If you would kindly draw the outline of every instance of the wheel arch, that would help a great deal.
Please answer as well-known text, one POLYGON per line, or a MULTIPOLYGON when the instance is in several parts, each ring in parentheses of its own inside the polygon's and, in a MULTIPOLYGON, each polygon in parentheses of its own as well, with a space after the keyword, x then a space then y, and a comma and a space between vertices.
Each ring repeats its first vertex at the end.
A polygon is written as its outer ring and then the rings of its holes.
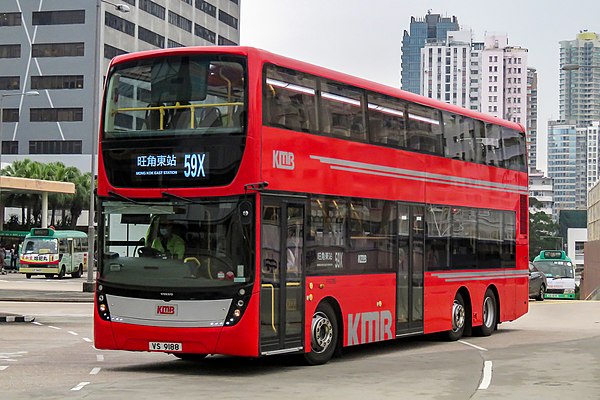
POLYGON ((320 304, 324 302, 328 303, 332 308, 335 314, 337 320, 338 326, 338 335, 336 349, 334 355, 340 355, 343 345, 345 328, 343 316, 340 304, 334 297, 329 296, 322 299, 319 303, 320 304))

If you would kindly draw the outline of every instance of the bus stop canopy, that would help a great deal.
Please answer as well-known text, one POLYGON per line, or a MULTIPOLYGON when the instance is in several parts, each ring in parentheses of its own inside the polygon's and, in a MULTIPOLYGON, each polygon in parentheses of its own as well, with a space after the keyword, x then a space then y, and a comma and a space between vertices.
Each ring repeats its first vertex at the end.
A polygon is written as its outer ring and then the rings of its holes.
MULTIPOLYGON (((75 185, 72 183, 34 179, 14 177, 0 176, 0 192, 19 192, 26 193, 41 194, 42 198, 42 227, 47 227, 48 211, 48 193, 52 193, 75 194, 75 185)), ((4 204, 0 204, 0 230, 3 230, 4 216, 4 204)))

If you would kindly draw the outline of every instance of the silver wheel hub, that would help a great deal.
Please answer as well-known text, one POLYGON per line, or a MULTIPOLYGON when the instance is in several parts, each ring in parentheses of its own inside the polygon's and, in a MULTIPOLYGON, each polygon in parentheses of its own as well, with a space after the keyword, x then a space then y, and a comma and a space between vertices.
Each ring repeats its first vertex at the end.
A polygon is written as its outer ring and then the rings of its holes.
POLYGON ((329 348, 333 340, 333 327, 330 320, 328 318, 323 312, 316 312, 313 316, 312 322, 311 333, 311 340, 312 350, 316 353, 322 353, 329 348))
POLYGON ((465 310, 463 305, 456 301, 455 301, 453 305, 452 312, 452 330, 455 332, 459 330, 464 326, 465 322, 465 310))
POLYGON ((494 309, 492 300, 490 297, 486 297, 484 301, 483 310, 483 322, 486 327, 490 327, 493 325, 494 317, 495 310, 494 309))

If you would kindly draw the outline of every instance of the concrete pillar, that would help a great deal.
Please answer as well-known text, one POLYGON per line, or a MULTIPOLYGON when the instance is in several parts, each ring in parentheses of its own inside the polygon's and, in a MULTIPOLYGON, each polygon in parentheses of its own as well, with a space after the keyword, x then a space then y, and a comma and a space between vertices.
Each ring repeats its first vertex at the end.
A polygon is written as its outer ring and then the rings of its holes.
POLYGON ((46 192, 42 192, 42 216, 41 227, 43 228, 47 228, 48 226, 48 193, 46 192))

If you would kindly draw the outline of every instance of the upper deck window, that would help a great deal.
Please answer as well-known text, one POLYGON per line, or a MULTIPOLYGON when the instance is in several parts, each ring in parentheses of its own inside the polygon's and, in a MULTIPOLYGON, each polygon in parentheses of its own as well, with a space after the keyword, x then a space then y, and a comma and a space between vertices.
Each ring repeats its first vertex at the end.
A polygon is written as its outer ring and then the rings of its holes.
POLYGON ((110 73, 107 89, 104 119, 104 133, 106 138, 179 135, 234 133, 242 133, 245 125, 245 67, 239 59, 224 57, 189 56, 185 55, 138 60, 117 65, 110 73))

